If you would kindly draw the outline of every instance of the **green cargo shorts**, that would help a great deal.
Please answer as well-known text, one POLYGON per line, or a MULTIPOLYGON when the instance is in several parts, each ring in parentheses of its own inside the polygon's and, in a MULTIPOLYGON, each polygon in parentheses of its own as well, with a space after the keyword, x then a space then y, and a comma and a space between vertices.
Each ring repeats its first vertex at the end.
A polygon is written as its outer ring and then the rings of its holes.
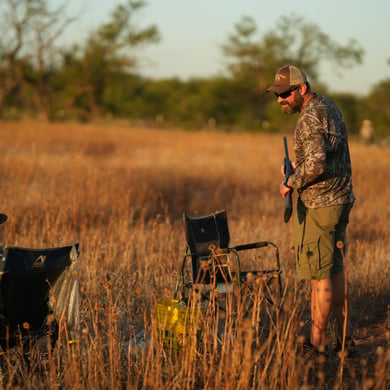
POLYGON ((298 197, 297 208, 294 218, 293 233, 293 241, 296 257, 297 279, 313 279, 318 280, 330 278, 333 273, 339 273, 344 270, 343 263, 343 253, 345 253, 345 240, 346 230, 349 220, 349 215, 353 205, 354 204, 338 205, 320 208, 307 208, 298 197), (343 244, 340 249, 339 241, 343 244))

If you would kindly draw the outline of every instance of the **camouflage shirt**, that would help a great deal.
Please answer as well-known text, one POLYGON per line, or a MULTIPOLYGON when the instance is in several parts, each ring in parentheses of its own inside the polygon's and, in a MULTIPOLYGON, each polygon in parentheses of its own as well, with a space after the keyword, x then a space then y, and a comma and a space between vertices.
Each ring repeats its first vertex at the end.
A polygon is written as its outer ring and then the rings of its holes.
POLYGON ((329 99, 321 95, 313 94, 314 95, 302 109, 297 122, 294 137, 294 146, 296 161, 295 173, 289 177, 289 185, 296 189, 303 203, 310 208, 326 207, 334 205, 351 203, 355 199, 352 186, 352 175, 347 133, 343 116, 335 104, 329 99))

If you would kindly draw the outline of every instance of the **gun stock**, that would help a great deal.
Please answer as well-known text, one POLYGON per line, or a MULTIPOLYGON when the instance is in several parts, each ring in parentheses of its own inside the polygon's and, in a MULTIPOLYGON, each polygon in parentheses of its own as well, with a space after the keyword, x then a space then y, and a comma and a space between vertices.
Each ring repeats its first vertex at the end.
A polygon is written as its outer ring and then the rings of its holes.
MULTIPOLYGON (((284 183, 287 184, 288 177, 293 173, 293 168, 289 157, 287 139, 285 135, 283 138, 285 154, 284 162, 285 172, 285 179, 284 183)), ((292 191, 288 192, 285 198, 284 219, 285 224, 286 222, 287 224, 290 219, 292 214, 293 209, 292 196, 292 191)))

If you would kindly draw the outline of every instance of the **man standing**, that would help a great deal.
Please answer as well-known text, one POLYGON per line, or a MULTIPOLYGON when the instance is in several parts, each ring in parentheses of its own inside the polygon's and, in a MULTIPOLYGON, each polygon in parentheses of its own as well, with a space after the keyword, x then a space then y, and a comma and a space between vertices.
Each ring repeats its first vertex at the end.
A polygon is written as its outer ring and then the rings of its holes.
POLYGON ((277 70, 274 82, 267 90, 275 93, 277 100, 285 114, 299 113, 294 135, 294 148, 296 160, 293 164, 294 173, 280 184, 280 192, 284 199, 288 192, 295 190, 298 196, 293 225, 293 241, 296 258, 297 275, 298 279, 310 279, 312 288, 311 301, 311 346, 322 352, 326 345, 326 328, 332 307, 339 327, 338 348, 341 349, 344 322, 345 282, 342 251, 345 246, 345 235, 351 209, 355 199, 352 186, 352 174, 347 132, 343 116, 335 104, 328 98, 312 92, 305 74, 296 66, 286 65, 277 70))

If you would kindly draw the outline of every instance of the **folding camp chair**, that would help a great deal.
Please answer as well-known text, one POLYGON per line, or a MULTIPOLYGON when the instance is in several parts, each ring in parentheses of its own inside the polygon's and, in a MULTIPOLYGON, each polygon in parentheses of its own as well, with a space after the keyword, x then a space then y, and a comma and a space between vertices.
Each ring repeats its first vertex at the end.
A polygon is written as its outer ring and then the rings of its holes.
POLYGON ((0 345, 3 351, 19 346, 23 348, 23 355, 28 354, 31 346, 45 335, 50 336, 51 347, 54 347, 59 335, 59 329, 66 321, 66 328, 70 331, 77 331, 79 327, 79 300, 77 268, 77 263, 79 252, 79 244, 75 243, 67 246, 41 249, 14 247, 5 248, 0 260, 0 345))
MULTIPOLYGON (((263 300, 272 305, 277 304, 282 292, 280 260, 278 247, 272 241, 262 241, 229 247, 230 237, 226 210, 221 210, 206 216, 194 217, 184 214, 184 227, 187 244, 186 250, 183 260, 181 272, 182 297, 188 296, 187 290, 200 285, 208 285, 219 296, 229 294, 238 295, 245 301, 244 306, 247 315, 258 298, 257 294, 262 294, 263 300), (273 249, 273 253, 266 255, 271 259, 266 262, 270 266, 264 269, 264 262, 261 256, 256 255, 256 251, 267 247, 273 249), (244 251, 248 251, 246 258, 253 268, 242 267, 242 256, 244 251), (190 260, 191 268, 189 281, 185 280, 188 260, 190 260)), ((202 293, 203 299, 210 299, 210 293, 202 293)), ((219 307, 225 310, 224 304, 219 307)))

